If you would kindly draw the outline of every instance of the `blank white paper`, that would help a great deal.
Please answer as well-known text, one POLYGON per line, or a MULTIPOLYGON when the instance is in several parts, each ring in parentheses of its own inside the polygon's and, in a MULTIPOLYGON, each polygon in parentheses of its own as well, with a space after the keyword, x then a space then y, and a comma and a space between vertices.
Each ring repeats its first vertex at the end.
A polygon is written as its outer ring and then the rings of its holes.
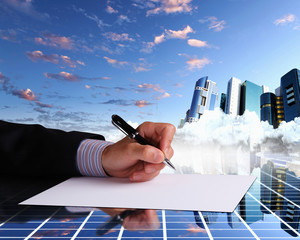
POLYGON ((86 207, 102 207, 119 208, 154 209, 201 211, 226 212, 232 212, 255 180, 255 176, 222 175, 178 174, 161 174, 150 181, 138 183, 133 183, 125 178, 117 178, 77 177, 71 178, 19 204, 26 205, 78 206, 86 207))

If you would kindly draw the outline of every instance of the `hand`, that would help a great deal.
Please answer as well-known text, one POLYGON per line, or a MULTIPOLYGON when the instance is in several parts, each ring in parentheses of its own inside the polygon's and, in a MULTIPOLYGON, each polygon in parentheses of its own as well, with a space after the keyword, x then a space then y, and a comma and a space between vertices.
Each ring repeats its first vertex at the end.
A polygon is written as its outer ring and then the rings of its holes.
POLYGON ((137 129, 140 135, 146 139, 156 147, 148 145, 142 145, 138 143, 133 139, 126 137, 118 142, 107 147, 102 154, 102 164, 104 169, 108 175, 116 177, 129 177, 130 181, 137 182, 147 181, 158 175, 165 165, 163 162, 165 155, 169 160, 173 155, 173 150, 171 146, 171 143, 176 130, 173 125, 165 123, 161 123, 145 122, 138 127, 137 129))
MULTIPOLYGON (((136 211, 125 218, 122 224, 124 228, 130 231, 145 230, 155 230, 159 229, 160 225, 160 223, 157 215, 156 210, 149 209, 141 210, 137 210, 136 211)), ((114 216, 120 214, 124 211, 129 209, 111 208, 101 208, 101 210, 112 216, 114 216)))

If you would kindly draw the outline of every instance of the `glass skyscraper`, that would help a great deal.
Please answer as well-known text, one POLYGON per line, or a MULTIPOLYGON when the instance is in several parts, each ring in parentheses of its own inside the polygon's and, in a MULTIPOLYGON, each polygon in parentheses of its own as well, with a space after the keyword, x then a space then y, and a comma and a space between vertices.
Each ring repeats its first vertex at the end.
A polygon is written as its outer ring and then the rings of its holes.
POLYGON ((220 107, 223 111, 224 113, 225 111, 226 97, 227 96, 224 92, 223 94, 222 92, 220 102, 220 107))
POLYGON ((251 82, 246 80, 241 86, 241 94, 240 101, 241 99, 240 106, 240 113, 238 114, 243 115, 244 111, 246 110, 250 111, 254 111, 260 119, 260 97, 263 92, 262 86, 257 85, 251 82))
POLYGON ((277 128, 277 123, 276 104, 276 96, 274 93, 268 92, 267 93, 263 93, 260 98, 260 103, 261 107, 260 112, 261 117, 260 120, 263 121, 268 121, 271 126, 272 124, 274 128, 277 128))
MULTIPOLYGON (((300 188, 300 179, 296 176, 294 172, 290 171, 287 171, 286 178, 286 184, 284 194, 285 198, 286 197, 283 201, 283 207, 280 216, 285 222, 288 222, 290 226, 298 232, 300 232, 300 210, 299 206, 300 202, 300 191, 297 190, 300 188), (286 200, 288 199, 289 201, 286 200)), ((289 231, 283 223, 281 223, 281 228, 289 232, 291 235, 296 236, 294 232, 293 231, 289 231)))
POLYGON ((232 77, 229 81, 227 87, 227 94, 225 108, 225 113, 228 114, 233 114, 234 116, 239 115, 240 109, 240 100, 241 84, 241 80, 238 79, 234 77, 232 77))
POLYGON ((278 127, 283 120, 284 122, 284 112, 283 99, 282 94, 281 87, 277 87, 279 88, 275 89, 276 101, 276 110, 277 122, 278 127))
POLYGON ((196 83, 191 105, 190 109, 187 113, 186 122, 193 122, 198 120, 204 112, 206 110, 214 110, 216 106, 218 98, 218 93, 216 85, 216 83, 210 80, 209 81, 207 76, 200 78, 196 83))
POLYGON ((288 122, 294 120, 295 117, 299 117, 300 115, 300 88, 299 84, 300 80, 300 71, 297 69, 292 69, 292 70, 284 75, 281 79, 281 88, 283 100, 284 110, 285 121, 288 122))

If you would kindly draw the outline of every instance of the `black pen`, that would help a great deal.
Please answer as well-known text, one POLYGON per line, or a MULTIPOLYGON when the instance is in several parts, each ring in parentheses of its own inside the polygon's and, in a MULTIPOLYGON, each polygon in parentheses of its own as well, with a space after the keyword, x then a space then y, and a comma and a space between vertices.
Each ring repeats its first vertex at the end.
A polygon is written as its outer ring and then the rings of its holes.
MULTIPOLYGON (((143 145, 150 145, 155 147, 154 145, 150 143, 139 134, 138 131, 125 122, 120 116, 116 115, 112 115, 112 124, 115 126, 130 138, 135 140, 139 143, 143 145)), ((176 170, 172 163, 165 157, 164 159, 164 163, 168 166, 176 170)))

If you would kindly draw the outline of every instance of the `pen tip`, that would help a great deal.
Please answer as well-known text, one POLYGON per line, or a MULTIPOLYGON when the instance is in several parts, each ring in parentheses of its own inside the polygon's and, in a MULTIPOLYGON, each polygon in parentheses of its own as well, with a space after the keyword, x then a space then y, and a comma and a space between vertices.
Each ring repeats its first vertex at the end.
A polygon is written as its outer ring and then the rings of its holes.
POLYGON ((175 170, 176 170, 173 164, 167 159, 166 158, 164 162, 167 164, 165 165, 167 165, 175 170))

